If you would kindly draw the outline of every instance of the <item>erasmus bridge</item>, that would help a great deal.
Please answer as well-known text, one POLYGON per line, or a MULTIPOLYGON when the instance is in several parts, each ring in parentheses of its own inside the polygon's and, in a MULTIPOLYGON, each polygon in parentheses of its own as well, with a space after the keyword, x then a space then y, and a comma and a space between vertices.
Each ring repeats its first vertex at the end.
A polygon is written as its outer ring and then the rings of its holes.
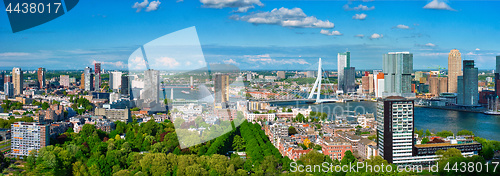
POLYGON ((322 65, 321 58, 319 58, 318 68, 316 80, 313 87, 309 93, 297 91, 289 91, 292 92, 300 97, 308 97, 306 98, 286 99, 274 100, 265 101, 268 102, 274 103, 283 102, 295 102, 316 103, 316 104, 323 103, 328 103, 337 102, 340 100, 335 97, 327 95, 321 95, 322 86, 323 87, 329 87, 321 84, 323 83, 321 82, 329 83, 326 85, 334 85, 327 79, 323 80, 324 73, 325 73, 323 69, 322 70, 322 65))
MULTIPOLYGON (((322 84, 323 78, 322 80, 323 74, 321 58, 319 58, 317 78, 314 85, 309 94, 308 99, 313 99, 314 95, 316 95, 316 99, 315 103, 324 103, 335 102, 340 101, 336 98, 328 98, 322 99, 321 96, 321 92, 322 84)), ((328 81, 330 80, 326 79, 327 82, 330 82, 328 81)))

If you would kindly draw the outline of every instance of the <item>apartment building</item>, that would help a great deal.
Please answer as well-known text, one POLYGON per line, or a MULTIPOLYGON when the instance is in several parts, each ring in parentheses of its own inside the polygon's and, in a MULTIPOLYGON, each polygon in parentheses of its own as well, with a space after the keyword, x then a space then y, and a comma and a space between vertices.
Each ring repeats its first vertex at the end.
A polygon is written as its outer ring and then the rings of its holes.
POLYGON ((32 122, 17 122, 11 125, 11 134, 12 138, 11 141, 11 145, 12 155, 20 157, 25 156, 29 156, 30 153, 34 151, 39 151, 39 149, 48 145, 49 145, 50 133, 50 128, 48 124, 43 124, 32 122))

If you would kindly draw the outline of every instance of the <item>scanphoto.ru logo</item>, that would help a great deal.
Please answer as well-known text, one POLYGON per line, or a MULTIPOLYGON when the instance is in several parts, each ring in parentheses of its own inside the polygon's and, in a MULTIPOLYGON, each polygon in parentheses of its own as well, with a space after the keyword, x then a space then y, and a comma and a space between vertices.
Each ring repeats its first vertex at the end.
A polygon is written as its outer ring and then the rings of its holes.
MULTIPOLYGON (((332 163, 324 162, 320 165, 301 165, 296 162, 292 162, 290 165, 290 172, 326 172, 324 173, 331 172, 374 172, 378 173, 403 171, 408 172, 414 172, 421 173, 424 169, 422 165, 383 165, 385 164, 377 165, 369 165, 363 162, 351 163, 344 165, 336 165, 332 163)), ((434 165, 430 165, 429 170, 431 172, 438 172, 439 168, 438 162, 434 165)))
POLYGON ((12 31, 14 33, 35 27, 53 20, 63 15, 71 10, 78 4, 79 0, 42 0, 44 1, 36 0, 4 0, 5 10, 9 19, 12 31))

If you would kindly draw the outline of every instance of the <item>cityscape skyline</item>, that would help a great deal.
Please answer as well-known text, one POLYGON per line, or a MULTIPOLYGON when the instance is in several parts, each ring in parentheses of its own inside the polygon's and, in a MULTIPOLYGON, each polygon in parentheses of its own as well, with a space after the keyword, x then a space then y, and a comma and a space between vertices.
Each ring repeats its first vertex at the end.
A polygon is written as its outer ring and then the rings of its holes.
MULTIPOLYGON (((475 60, 478 69, 494 69, 490 64, 500 52, 496 43, 499 39, 497 31, 499 24, 490 22, 500 17, 495 8, 496 1, 481 2, 463 1, 444 2, 448 8, 434 9, 428 1, 414 1, 406 2, 398 1, 393 3, 349 1, 296 2, 292 5, 279 1, 261 2, 263 6, 258 6, 243 13, 236 13, 234 8, 210 6, 197 1, 191 2, 162 2, 156 10, 138 12, 132 5, 136 2, 113 4, 116 8, 87 8, 97 3, 107 6, 109 2, 86 1, 80 3, 71 12, 49 23, 13 35, 6 27, 0 30, 1 42, 10 44, 0 48, 0 63, 5 67, 21 67, 32 68, 43 67, 49 70, 65 70, 79 69, 76 65, 89 65, 100 61, 106 68, 125 69, 128 57, 137 46, 160 36, 192 26, 196 26, 205 58, 208 63, 222 63, 235 64, 243 70, 262 70, 271 69, 270 65, 276 65, 286 70, 307 69, 314 70, 315 61, 320 57, 324 59, 324 69, 329 70, 336 68, 335 55, 340 52, 352 51, 352 63, 358 70, 382 68, 378 60, 381 54, 396 51, 408 51, 415 54, 415 70, 424 69, 429 66, 446 65, 446 57, 451 49, 462 50, 462 59, 475 60), (266 23, 251 22, 251 19, 268 19, 276 15, 280 21, 270 21, 266 23), (312 25, 301 20, 307 17, 315 20, 321 25, 312 25), (294 25, 282 23, 288 20, 296 20, 303 22, 294 25), (295 17, 285 18, 279 14, 289 12, 295 17), (90 26, 106 25, 106 30, 90 26), (51 45, 40 44, 50 40, 51 45), (211 18, 200 18, 200 16, 210 16, 211 18), (127 25, 127 31, 121 28, 127 25), (396 15, 405 12, 403 16, 396 15)), ((0 23, 9 24, 5 14, 0 15, 0 23)))
POLYGON ((459 175, 468 172, 472 175, 496 175, 500 157, 500 58, 499 12, 500 1, 419 0, 415 1, 337 0, 315 1, 227 0, 164 1, 154 0, 96 1, 62 0, 58 2, 19 2, 5 0, 6 12, 0 14, 0 52, 0 172, 6 175, 305 175, 459 175))

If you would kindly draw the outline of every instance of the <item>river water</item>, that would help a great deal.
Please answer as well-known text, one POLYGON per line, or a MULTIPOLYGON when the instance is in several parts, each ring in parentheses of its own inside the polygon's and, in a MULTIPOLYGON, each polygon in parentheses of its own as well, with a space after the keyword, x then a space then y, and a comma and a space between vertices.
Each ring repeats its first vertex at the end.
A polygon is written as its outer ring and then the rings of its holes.
MULTIPOLYGON (((436 132, 444 130, 448 130, 455 133, 458 131, 465 129, 473 132, 476 136, 488 139, 500 141, 500 116, 487 115, 480 113, 473 113, 448 110, 415 107, 414 117, 415 115, 415 127, 418 129, 428 129, 433 132, 436 132)), ((309 105, 315 111, 328 113, 329 119, 333 120, 336 115, 340 115, 348 111, 355 111, 362 114, 367 113, 375 113, 376 107, 376 102, 371 102, 365 101, 363 102, 333 103, 323 104, 308 104, 304 105, 284 104, 274 105, 276 106, 293 107, 308 108, 309 105)), ((197 90, 183 89, 174 89, 174 98, 191 99, 199 99, 197 90), (190 92, 190 94, 181 93, 182 90, 190 92)), ((166 89, 167 98, 170 98, 170 89, 166 89)))
MULTIPOLYGON (((418 129, 428 129, 432 132, 436 132, 444 130, 448 130, 455 133, 461 130, 465 129, 473 132, 476 136, 488 139, 500 141, 500 116, 487 115, 480 113, 461 112, 457 111, 416 107, 415 108, 414 113, 415 119, 414 126, 418 129)), ((329 116, 329 119, 334 119, 335 114, 340 115, 348 110, 351 111, 355 111, 358 113, 375 113, 376 107, 376 102, 351 102, 347 103, 334 103, 313 105, 298 105, 297 107, 307 108, 309 106, 315 111, 320 111, 327 112, 329 116)))

